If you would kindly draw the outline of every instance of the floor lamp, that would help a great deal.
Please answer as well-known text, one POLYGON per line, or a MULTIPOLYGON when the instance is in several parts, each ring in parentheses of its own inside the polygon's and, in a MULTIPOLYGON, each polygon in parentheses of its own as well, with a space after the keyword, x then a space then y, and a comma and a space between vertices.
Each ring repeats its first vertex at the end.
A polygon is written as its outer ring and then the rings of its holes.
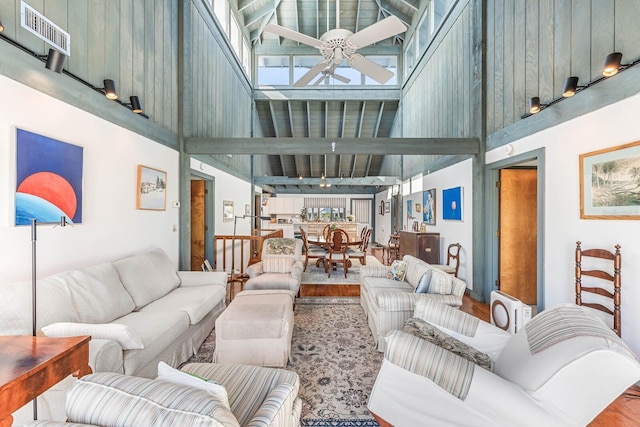
POLYGON ((248 215, 243 215, 241 216, 235 216, 234 219, 234 225, 232 243, 232 259, 231 263, 232 275, 235 265, 235 242, 236 232, 237 220, 238 218, 242 219, 249 218, 257 218, 263 220, 268 220, 272 219, 268 216, 248 215))
MULTIPOLYGON (((32 273, 31 271, 32 279, 32 336, 36 336, 37 331, 36 320, 37 292, 37 265, 36 261, 37 257, 37 225, 54 224, 54 226, 58 226, 65 227, 68 223, 66 217, 62 216, 59 222, 48 222, 38 223, 35 218, 31 220, 31 231, 32 253, 32 273)), ((37 398, 33 400, 33 419, 37 421, 37 398)))

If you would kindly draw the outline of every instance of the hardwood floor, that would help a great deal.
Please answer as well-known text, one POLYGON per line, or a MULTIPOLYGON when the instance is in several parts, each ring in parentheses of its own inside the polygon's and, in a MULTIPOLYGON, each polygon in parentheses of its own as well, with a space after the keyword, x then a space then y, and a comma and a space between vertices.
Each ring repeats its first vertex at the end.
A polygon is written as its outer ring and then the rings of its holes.
MULTIPOLYGON (((640 425, 640 387, 633 386, 624 393, 607 407, 593 422, 589 424, 589 427, 634 427, 640 425)), ((359 285, 303 285, 301 288, 301 296, 359 296, 359 285)), ((461 310, 486 321, 490 321, 489 305, 476 301, 465 294, 461 310)), ((372 251, 372 255, 376 256, 381 261, 381 251, 372 251)))

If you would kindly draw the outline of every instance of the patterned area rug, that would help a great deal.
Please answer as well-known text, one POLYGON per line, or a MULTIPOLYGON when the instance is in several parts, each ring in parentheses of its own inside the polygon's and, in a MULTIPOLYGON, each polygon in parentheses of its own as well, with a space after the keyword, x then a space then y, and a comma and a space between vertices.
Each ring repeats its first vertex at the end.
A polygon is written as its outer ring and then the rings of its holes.
MULTIPOLYGON (((338 265, 332 273, 330 278, 328 278, 323 266, 316 267, 315 263, 315 259, 310 259, 306 271, 302 273, 301 284, 358 284, 361 264, 359 260, 354 258, 352 260, 352 266, 348 270, 347 278, 344 277, 344 272, 342 265, 338 265)), ((383 264, 374 256, 367 256, 367 266, 383 266, 383 264)))
MULTIPOLYGON (((373 340, 358 298, 303 297, 297 300, 295 310, 295 324, 292 343, 292 360, 286 368, 293 370, 299 374, 301 383, 300 394, 303 404, 301 426, 306 427, 373 427, 378 426, 368 410, 366 405, 382 360, 382 354, 375 349, 373 340)), ((189 362, 211 362, 215 343, 215 330, 205 341, 197 353, 189 362)))

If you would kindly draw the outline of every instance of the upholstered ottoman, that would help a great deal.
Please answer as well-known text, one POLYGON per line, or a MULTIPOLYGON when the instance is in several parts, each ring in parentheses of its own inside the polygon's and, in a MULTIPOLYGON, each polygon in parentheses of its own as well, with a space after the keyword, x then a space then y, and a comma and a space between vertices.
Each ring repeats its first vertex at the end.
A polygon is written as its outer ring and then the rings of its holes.
POLYGON ((220 363, 230 363, 277 367, 285 367, 290 357, 291 351, 291 342, 294 323, 293 306, 295 299, 295 292, 287 290, 249 290, 238 293, 224 312, 215 321, 216 341, 213 362, 220 363))

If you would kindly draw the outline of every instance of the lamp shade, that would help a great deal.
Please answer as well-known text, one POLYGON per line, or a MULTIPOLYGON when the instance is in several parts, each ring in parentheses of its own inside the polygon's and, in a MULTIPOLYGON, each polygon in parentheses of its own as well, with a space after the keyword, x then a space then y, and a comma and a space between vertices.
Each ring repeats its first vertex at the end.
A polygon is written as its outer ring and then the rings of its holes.
POLYGON ((618 73, 621 63, 622 53, 618 52, 614 52, 607 55, 602 73, 603 76, 608 77, 612 76, 618 73))
POLYGON ((570 97, 576 94, 577 91, 579 78, 575 76, 571 76, 566 79, 564 85, 562 95, 564 97, 570 97))
POLYGON ((57 73, 62 73, 66 57, 67 56, 55 49, 50 48, 47 57, 46 68, 57 73))
POLYGON ((114 100, 118 98, 118 96, 116 90, 115 83, 112 79, 106 79, 103 81, 104 85, 104 91, 106 98, 114 100))
POLYGON ((133 112, 138 114, 143 112, 143 110, 138 96, 130 96, 131 108, 133 112))
POLYGON ((529 110, 530 114, 534 114, 538 113, 541 109, 540 102, 540 98, 538 97, 533 97, 529 99, 529 110))

